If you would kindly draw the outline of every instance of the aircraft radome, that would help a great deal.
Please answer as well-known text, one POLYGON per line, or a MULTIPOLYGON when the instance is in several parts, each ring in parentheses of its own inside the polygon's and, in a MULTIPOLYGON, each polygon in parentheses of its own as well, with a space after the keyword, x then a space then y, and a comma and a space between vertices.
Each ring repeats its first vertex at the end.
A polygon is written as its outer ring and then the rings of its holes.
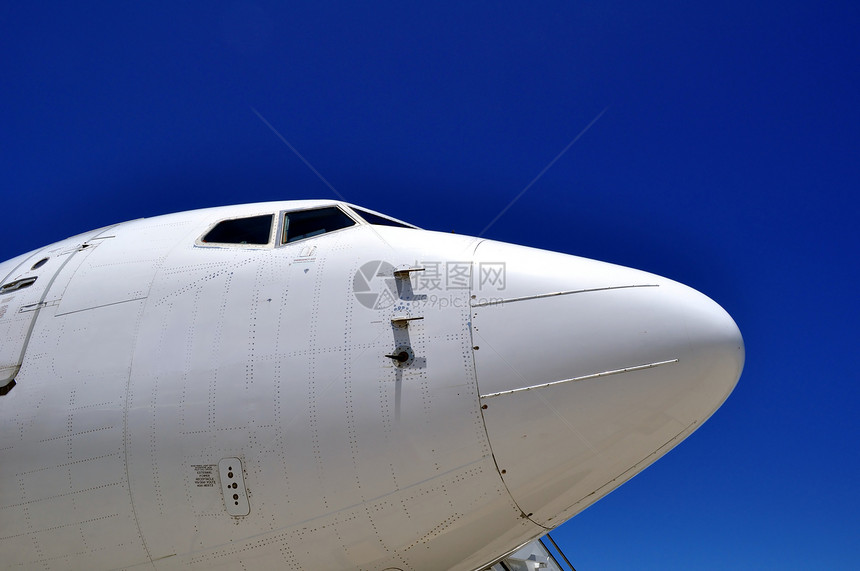
POLYGON ((654 274, 572 256, 460 235, 432 232, 339 201, 310 200, 221 207, 130 221, 75 236, 0 264, 0 562, 2 569, 254 569, 473 570, 485 568, 567 520, 645 468, 698 428, 725 400, 737 382, 744 362, 743 340, 734 322, 714 301, 688 287, 654 274))

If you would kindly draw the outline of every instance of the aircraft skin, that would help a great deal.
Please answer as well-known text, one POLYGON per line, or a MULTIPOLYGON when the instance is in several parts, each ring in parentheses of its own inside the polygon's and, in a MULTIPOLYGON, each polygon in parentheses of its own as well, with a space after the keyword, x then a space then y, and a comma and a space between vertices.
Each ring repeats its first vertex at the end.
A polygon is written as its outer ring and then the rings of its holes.
POLYGON ((743 342, 734 321, 715 302, 688 287, 653 274, 573 256, 464 236, 368 223, 347 204, 335 201, 293 201, 214 208, 132 221, 82 234, 0 263, 0 569, 257 569, 472 570, 484 568, 578 513, 656 460, 695 430, 722 404, 737 382, 744 362, 743 342), (284 243, 286 218, 326 207, 348 216, 353 225, 284 243), (269 243, 257 245, 204 240, 222 221, 273 215, 269 243))

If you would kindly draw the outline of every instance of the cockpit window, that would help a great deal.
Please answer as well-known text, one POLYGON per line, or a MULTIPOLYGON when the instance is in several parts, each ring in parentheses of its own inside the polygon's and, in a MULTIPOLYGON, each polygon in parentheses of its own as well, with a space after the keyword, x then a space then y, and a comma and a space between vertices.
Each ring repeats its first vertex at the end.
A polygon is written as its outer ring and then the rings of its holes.
POLYGON ((348 227, 357 224, 350 217, 337 207, 326 207, 317 209, 289 212, 285 214, 284 226, 282 238, 282 243, 288 243, 348 227))
POLYGON ((356 207, 351 207, 366 221, 372 225, 380 225, 409 228, 414 228, 414 227, 400 222, 356 207))
POLYGON ((250 217, 233 219, 221 221, 202 238, 201 242, 206 243, 243 244, 264 245, 269 244, 274 215, 262 215, 250 217))

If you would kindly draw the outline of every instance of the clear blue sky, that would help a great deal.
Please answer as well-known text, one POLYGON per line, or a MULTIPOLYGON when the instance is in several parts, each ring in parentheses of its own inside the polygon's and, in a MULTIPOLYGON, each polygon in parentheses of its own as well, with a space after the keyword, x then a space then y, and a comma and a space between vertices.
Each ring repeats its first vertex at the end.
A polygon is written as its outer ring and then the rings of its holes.
POLYGON ((736 391, 705 426, 657 463, 554 533, 580 571, 615 569, 850 569, 860 560, 858 400, 858 192, 860 185, 860 14, 856 3, 841 2, 493 2, 421 3, 175 2, 7 3, 0 4, 0 156, 3 220, 0 230, 0 258, 5 259, 73 234, 123 220, 213 205, 335 195, 260 121, 255 108, 348 200, 433 229, 476 235, 603 110, 605 114, 486 232, 486 237, 606 260, 662 274, 695 287, 721 303, 736 319, 746 340, 747 365, 736 391))

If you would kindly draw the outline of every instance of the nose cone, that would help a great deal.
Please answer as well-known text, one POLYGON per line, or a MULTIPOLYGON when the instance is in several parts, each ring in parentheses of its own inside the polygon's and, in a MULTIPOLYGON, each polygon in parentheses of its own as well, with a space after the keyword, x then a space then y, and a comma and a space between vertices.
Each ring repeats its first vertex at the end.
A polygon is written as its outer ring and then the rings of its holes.
POLYGON ((718 304, 691 288, 652 274, 572 256, 485 241, 475 253, 476 290, 473 294, 473 341, 478 383, 489 441, 503 480, 520 509, 535 522, 551 528, 568 519, 640 471, 691 433, 721 405, 737 383, 744 361, 743 341, 735 322, 718 304), (482 280, 482 269, 496 268, 495 277, 503 266, 504 280, 482 280))

